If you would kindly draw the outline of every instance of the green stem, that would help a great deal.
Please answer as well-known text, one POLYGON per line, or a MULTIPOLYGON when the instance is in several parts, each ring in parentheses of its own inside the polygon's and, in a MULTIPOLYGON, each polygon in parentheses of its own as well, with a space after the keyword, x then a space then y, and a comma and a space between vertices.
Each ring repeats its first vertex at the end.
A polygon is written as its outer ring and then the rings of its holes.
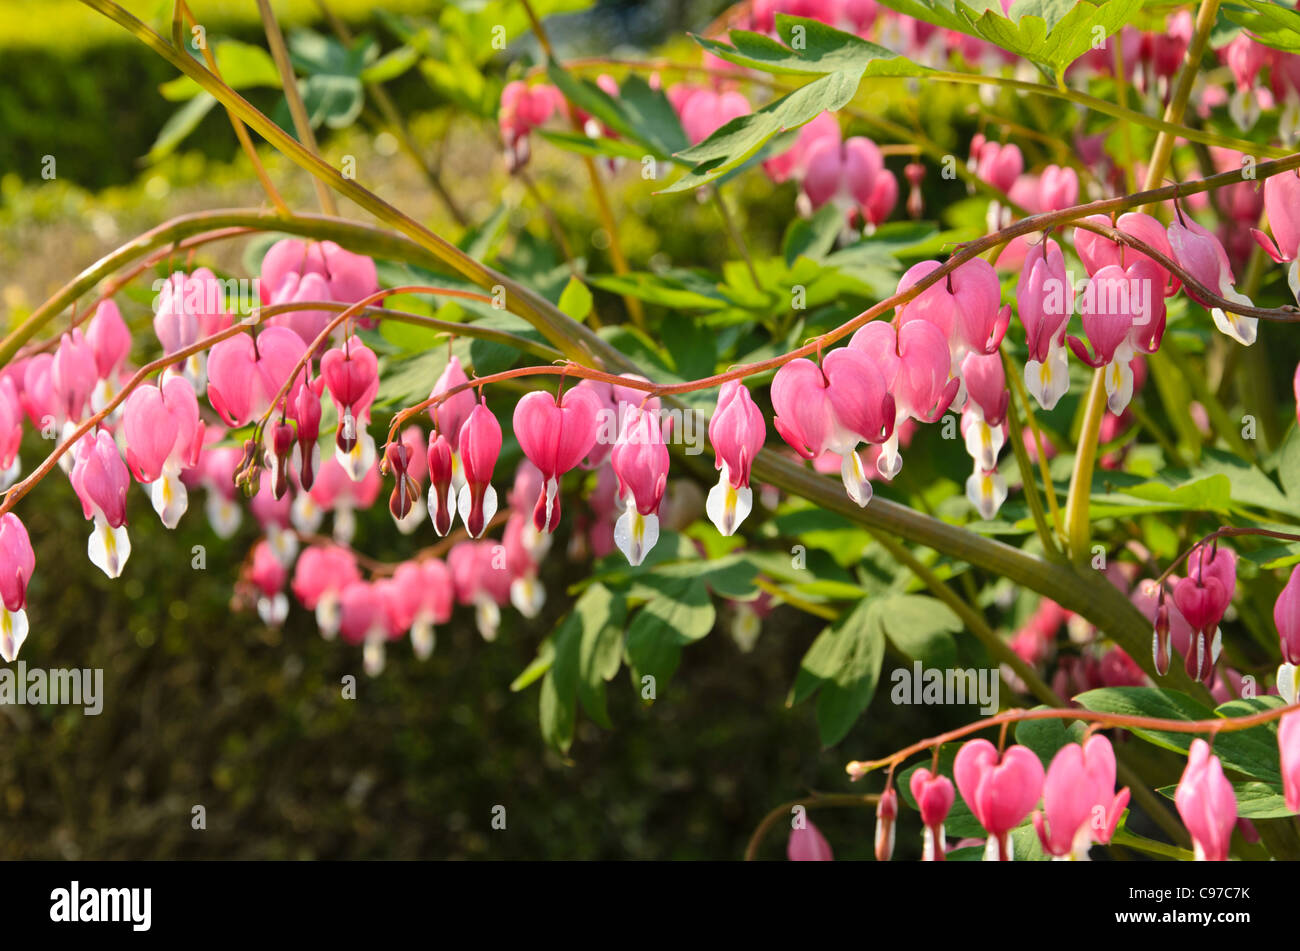
POLYGON ((1090 532, 1090 495, 1101 423, 1107 408, 1107 396, 1104 383, 1105 368, 1095 371, 1085 398, 1085 407, 1082 427, 1078 440, 1078 448, 1067 496, 1065 512, 1066 538, 1069 557, 1077 564, 1086 562, 1089 554, 1090 532))

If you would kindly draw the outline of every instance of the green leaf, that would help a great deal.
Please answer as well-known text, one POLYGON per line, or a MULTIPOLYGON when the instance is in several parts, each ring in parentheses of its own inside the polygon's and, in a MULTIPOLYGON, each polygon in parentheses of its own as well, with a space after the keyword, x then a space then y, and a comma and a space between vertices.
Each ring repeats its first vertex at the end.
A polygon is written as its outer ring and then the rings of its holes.
POLYGON ((788 266, 793 266, 798 257, 804 256, 820 262, 833 249, 843 227, 843 212, 832 202, 828 202, 809 219, 796 218, 787 230, 783 243, 782 253, 788 266))
MULTIPOLYGON (((1024 720, 1017 724, 1015 731, 1016 742, 1030 749, 1039 757, 1046 769, 1058 751, 1068 743, 1080 742, 1086 730, 1086 726, 1080 722, 1067 723, 1059 718, 1035 720, 1024 720)), ((1047 710, 1051 708, 1044 706, 1040 706, 1033 709, 1047 710)))
POLYGON ((701 322, 683 314, 673 313, 664 320, 661 332, 667 351, 672 359, 675 372, 684 379, 697 379, 711 375, 714 371, 717 358, 715 334, 701 322))
MULTIPOLYGON (((1260 782, 1232 783, 1237 803, 1237 810, 1239 818, 1254 819, 1268 819, 1289 817, 1295 814, 1286 807, 1282 786, 1260 782)), ((1178 786, 1174 784, 1159 788, 1157 792, 1173 801, 1178 786)))
POLYGON ((635 131, 637 140, 648 145, 657 156, 668 157, 690 145, 682 126, 678 114, 662 90, 653 89, 639 74, 631 73, 620 86, 620 102, 629 124, 635 131))
POLYGON ((216 104, 216 99, 210 94, 204 91, 197 95, 169 117, 143 161, 152 164, 171 154, 186 137, 195 130, 203 119, 216 104))
POLYGON ((1230 479, 1224 474, 1216 474, 1176 485, 1170 485, 1157 480, 1124 487, 1121 492, 1093 494, 1094 508, 1091 514, 1093 519, 1132 515, 1143 512, 1179 511, 1195 511, 1227 513, 1230 509, 1233 486, 1230 479))
POLYGON ((582 635, 578 614, 572 613, 563 620, 554 635, 554 661, 544 676, 539 701, 539 717, 542 735, 546 743, 561 752, 567 752, 572 742, 576 716, 576 706, 579 647, 582 635))
POLYGON ((599 288, 616 294, 633 296, 645 302, 676 310, 718 310, 730 307, 732 302, 718 292, 716 285, 703 281, 691 272, 678 271, 659 274, 644 272, 634 272, 623 275, 605 275, 589 277, 589 282, 599 288))
POLYGON ((972 0, 968 3, 957 0, 880 0, 887 7, 908 16, 989 41, 1013 54, 1026 58, 1058 76, 1076 59, 1093 47, 1099 30, 1106 37, 1110 37, 1130 21, 1143 5, 1143 0, 1016 0, 1005 16, 999 0, 972 0))
MULTIPOLYGON (((227 85, 235 89, 244 89, 256 87, 281 88, 279 73, 269 53, 261 47, 232 40, 223 40, 213 44, 212 51, 222 79, 227 85)), ((201 87, 187 76, 182 76, 161 85, 160 90, 164 98, 173 101, 191 100, 202 92, 201 87)))
POLYGON ((1227 18, 1249 30, 1255 40, 1269 47, 1293 53, 1300 52, 1300 14, 1291 7, 1263 0, 1238 0, 1250 6, 1252 12, 1229 5, 1224 7, 1223 12, 1227 18))
POLYGON ((820 737, 823 747, 830 747, 842 740, 857 719, 870 703, 876 690, 884 654, 885 635, 880 615, 879 600, 872 598, 861 601, 849 612, 822 632, 804 657, 791 694, 793 703, 802 702, 814 693, 818 693, 816 711, 820 737))
POLYGON ((349 127, 360 114, 364 105, 364 89, 359 77, 329 74, 317 74, 300 81, 298 85, 313 129, 323 124, 330 128, 339 129, 349 127))
POLYGON ((578 648, 577 692, 583 707, 594 722, 608 729, 611 725, 605 705, 605 684, 615 676, 621 664, 623 647, 623 631, 626 613, 626 605, 622 598, 614 595, 603 585, 596 583, 587 588, 574 604, 574 614, 578 616, 581 633, 578 648))
POLYGON ((361 71, 360 78, 366 83, 384 83, 396 78, 408 71, 420 58, 419 53, 411 47, 403 45, 389 52, 361 71))
MULTIPOLYGON (((1087 709, 1126 715, 1182 720, 1209 720, 1220 714, 1179 691, 1148 687, 1114 687, 1089 691, 1073 698, 1087 709)), ((1214 752, 1222 760, 1224 767, 1249 777, 1275 783, 1280 781, 1279 756, 1275 729, 1267 725, 1218 734, 1214 744, 1214 752)), ((1156 745, 1177 752, 1186 753, 1197 734, 1133 728, 1131 732, 1156 745)), ((1228 707, 1228 711, 1237 711, 1240 707, 1228 707)))
POLYGON ((625 655, 638 683, 644 676, 654 676, 656 683, 656 692, 661 691, 674 672, 680 660, 682 646, 701 639, 712 630, 716 617, 716 612, 704 583, 699 578, 655 578, 648 576, 641 581, 655 586, 660 592, 638 611, 628 631, 625 655))
POLYGON ((930 71, 884 48, 812 20, 779 14, 775 20, 783 45, 761 35, 738 30, 730 33, 731 46, 699 37, 695 39, 711 53, 736 64, 775 73, 797 73, 817 75, 812 81, 747 115, 731 120, 702 142, 676 154, 678 159, 693 164, 691 170, 661 192, 673 193, 705 185, 744 165, 776 136, 803 125, 825 111, 837 111, 851 100, 864 76, 918 76, 930 71))
POLYGON ((571 277, 562 294, 558 303, 558 308, 569 317, 580 323, 584 322, 592 310, 593 298, 589 289, 576 277, 571 277))
POLYGON ((885 634, 891 643, 904 655, 928 668, 950 669, 956 666, 957 648, 952 635, 963 630, 963 624, 948 606, 932 597, 919 595, 896 595, 884 599, 879 609, 885 634))

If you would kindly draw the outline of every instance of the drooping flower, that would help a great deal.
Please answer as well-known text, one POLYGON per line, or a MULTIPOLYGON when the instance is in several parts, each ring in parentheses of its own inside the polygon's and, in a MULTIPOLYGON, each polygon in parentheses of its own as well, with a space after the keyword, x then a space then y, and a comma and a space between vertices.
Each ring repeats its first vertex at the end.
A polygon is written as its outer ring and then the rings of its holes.
POLYGON ((751 461, 762 448, 766 437, 766 427, 763 415, 745 386, 738 379, 724 383, 719 392, 717 405, 708 425, 708 435, 715 452, 715 466, 720 472, 719 482, 709 492, 706 502, 706 513, 721 533, 730 537, 752 510, 752 491, 749 486, 751 461))
POLYGON ((881 443, 893 438, 897 405, 889 390, 889 380, 872 353, 857 347, 856 342, 827 354, 821 367, 805 359, 796 359, 780 367, 772 383, 771 394, 776 415, 773 424, 783 439, 805 458, 814 459, 829 451, 842 456, 841 474, 848 496, 860 505, 867 505, 873 491, 856 448, 860 442, 881 443))
POLYGON ((1280 263, 1289 263, 1288 278, 1293 295, 1300 301, 1300 173, 1290 171, 1269 177, 1264 184, 1264 204, 1273 238, 1254 228, 1252 233, 1259 244, 1274 261, 1280 263))
POLYGON ((1103 736, 1094 735, 1083 745, 1068 743, 1057 752, 1047 772, 1043 787, 1043 810, 1033 813, 1034 826, 1045 851, 1059 858, 1086 859, 1091 842, 1107 843, 1112 835, 1130 795, 1127 788, 1115 793, 1116 762, 1111 742, 1103 736))
POLYGON ((530 133, 549 119, 561 103, 561 97, 555 88, 542 83, 531 87, 522 80, 515 80, 507 84, 502 90, 498 118, 498 124, 505 151, 507 171, 513 173, 526 164, 530 156, 530 133))
POLYGON ((118 392, 118 373, 131 349, 131 335, 122 318, 118 306, 110 299, 106 299, 99 304, 86 329, 85 338, 93 353, 98 379, 90 398, 91 409, 95 412, 101 411, 118 392))
POLYGON ((1189 574, 1174 584, 1173 595, 1174 603, 1193 629, 1192 641, 1186 653, 1185 664, 1187 675, 1209 683, 1220 653, 1222 636, 1218 626, 1232 599, 1236 584, 1235 554, 1225 547, 1202 545, 1189 559, 1189 574))
POLYGON ((7 663, 14 661, 29 632, 29 624, 25 609, 27 587, 35 568, 35 557, 26 528, 16 514, 9 512, 0 517, 0 602, 4 610, 0 618, 0 658, 7 663))
POLYGON ((257 610, 262 622, 271 627, 278 627, 288 615, 288 600, 283 590, 287 579, 286 568, 267 540, 261 539, 254 546, 248 570, 248 579, 258 591, 257 610))
POLYGON ((898 813, 898 795, 891 783, 882 793, 877 804, 875 842, 875 856, 877 861, 887 861, 892 857, 896 836, 896 821, 898 813))
POLYGON ((372 350, 355 338, 349 337, 342 347, 329 350, 320 359, 321 376, 338 412, 339 423, 336 438, 336 455, 344 469, 354 481, 361 481, 376 461, 376 445, 368 430, 371 406, 377 393, 379 384, 377 358, 372 350))
POLYGON ((312 488, 320 462, 319 436, 322 413, 321 395, 325 382, 323 377, 306 380, 289 402, 289 416, 295 424, 295 457, 299 484, 305 493, 312 488))
POLYGON ((944 822, 955 800, 955 794, 952 782, 946 776, 931 773, 928 769, 922 767, 913 771, 910 781, 910 790, 918 806, 924 827, 922 861, 944 861, 946 846, 944 822))
POLYGON ((81 437, 74 449, 75 459, 70 476, 73 487, 80 499, 85 517, 95 523, 88 544, 89 559, 110 578, 119 577, 132 550, 126 526, 126 497, 130 482, 130 474, 111 435, 103 429, 81 437))
MULTIPOLYGON (((238 334, 213 345, 208 358, 208 397, 213 407, 228 425, 235 427, 244 425, 260 416, 270 408, 272 400, 293 372, 307 348, 296 333, 284 327, 264 328, 256 337, 246 334, 238 334)), ((286 395, 286 402, 292 403, 303 378, 298 375, 286 395)))
POLYGON ((435 530, 440 537, 445 536, 450 529, 455 513, 455 503, 452 493, 453 469, 453 458, 450 444, 444 435, 438 433, 428 442, 427 461, 430 479, 427 507, 435 530))
POLYGON ((1036 754, 1022 745, 1012 746, 1000 755, 992 743, 984 739, 975 739, 963 745, 954 761, 954 773, 957 787, 966 803, 989 835, 985 856, 986 860, 1010 861, 1013 857, 1010 833, 1030 812, 1038 802, 1044 781, 1044 770, 1036 754))
POLYGON ((876 466, 882 478, 893 479, 901 469, 902 460, 898 450, 902 423, 909 418, 928 423, 936 422, 947 410, 959 393, 961 378, 951 375, 951 360, 948 344, 940 327, 926 319, 912 319, 901 325, 896 334, 889 323, 881 321, 870 322, 855 332, 849 347, 867 354, 882 373, 888 398, 895 404, 895 424, 886 431, 876 466))
POLYGON ((1300 565, 1297 565, 1293 570, 1287 583, 1275 602, 1274 611, 1275 626, 1280 639, 1282 656, 1285 662, 1294 665, 1300 665, 1300 565))
POLYGON ((591 450, 597 439, 597 415, 601 407, 599 397, 589 388, 575 387, 558 400, 548 392, 536 391, 527 394, 519 400, 513 416, 514 431, 523 452, 542 474, 543 485, 533 510, 533 523, 537 531, 549 533, 554 530, 560 519, 559 477, 576 467, 591 450))
MULTIPOLYGON (((231 326, 231 317, 227 312, 223 286, 209 268, 198 268, 190 274, 175 272, 164 281, 155 283, 154 317, 153 327, 166 355, 171 355, 193 346, 199 339, 219 332, 231 326)), ((179 372, 189 378, 197 393, 203 394, 206 384, 206 354, 199 352, 189 356, 179 367, 168 367, 167 374, 179 372)))
MULTIPOLYGON (((1187 219, 1171 222, 1167 234, 1174 258, 1178 264, 1201 284, 1224 299, 1232 303, 1252 306, 1250 299, 1235 289, 1235 279, 1226 250, 1218 239, 1195 221, 1187 219)), ((1191 298, 1211 310, 1212 317, 1217 328, 1226 335, 1247 346, 1256 340, 1258 318, 1242 316, 1209 303, 1201 298, 1190 287, 1186 290, 1191 298)))
POLYGON ((318 628, 325 639, 331 639, 338 633, 340 621, 340 596, 343 589, 360 578, 354 556, 345 548, 333 544, 307 547, 297 561, 291 586, 295 595, 305 608, 315 612, 318 628))
POLYGON ((1070 347, 1078 358, 1091 367, 1105 370, 1104 378, 1109 410, 1116 415, 1123 413, 1132 397, 1134 385, 1133 361, 1136 355, 1135 348, 1150 351, 1158 347, 1165 323, 1165 308, 1160 269, 1148 259, 1142 257, 1123 269, 1118 265, 1104 265, 1091 277, 1083 293, 1082 316, 1083 328, 1094 351, 1091 356, 1082 340, 1072 335, 1069 339, 1070 347))
POLYGON ((70 424, 80 421, 87 409, 98 377, 94 351, 78 328, 62 335, 50 366, 50 381, 54 396, 58 402, 60 417, 70 424))
POLYGON ((626 407, 619 438, 611 454, 611 463, 618 480, 624 511, 615 523, 614 542, 632 565, 639 565, 659 538, 659 508, 666 488, 669 465, 669 456, 657 414, 643 408, 626 407))
POLYGON ((21 462, 19 455, 23 434, 22 425, 23 408, 22 401, 12 377, 8 375, 0 376, 0 490, 6 489, 15 481, 21 470, 21 462))
POLYGON ((1300 712, 1292 712, 1282 717, 1278 729, 1280 764, 1286 806, 1292 813, 1300 813, 1300 712))
POLYGON ((804 158, 803 193, 809 210, 815 210, 830 202, 840 208, 849 224, 858 218, 871 225, 878 225, 888 217, 897 201, 899 191, 897 179, 884 165, 883 157, 875 143, 864 137, 853 137, 842 142, 837 137, 823 136, 810 145, 804 158))
POLYGON ((198 401, 190 381, 181 375, 163 379, 160 386, 142 386, 133 391, 124 405, 122 430, 125 438, 127 462, 138 481, 149 486, 152 504, 166 528, 174 529, 188 505, 188 493, 180 478, 181 472, 196 465, 203 444, 204 426, 200 418, 198 401))
MULTIPOLYGON (((328 289, 323 299, 350 304, 356 303, 378 291, 377 269, 372 258, 348 251, 332 241, 307 241, 288 237, 277 242, 269 248, 262 262, 259 290, 263 303, 270 303, 277 291, 281 291, 290 277, 297 276, 300 290, 308 276, 314 274, 324 279, 328 289)), ((304 345, 310 345, 313 340, 305 338, 304 345)), ((296 299, 308 299, 302 295, 296 299)))
POLYGON ((1068 352, 1065 346, 1065 331, 1074 306, 1074 293, 1065 268, 1064 258, 1059 245, 1049 238, 1031 247, 1026 255, 1017 291, 1017 310, 1025 330, 1029 353, 1024 372, 1027 389, 1045 410, 1052 410, 1069 387, 1068 352))
POLYGON ((790 861, 833 861, 833 853, 829 844, 820 831, 805 815, 801 815, 798 820, 792 827, 787 846, 787 856, 790 861))
POLYGON ((1220 758, 1211 754, 1210 747, 1203 739, 1198 738, 1192 741, 1187 763, 1174 797, 1177 810, 1192 837, 1196 861, 1227 861, 1231 837, 1237 818, 1237 803, 1232 785, 1224 775, 1220 758))
POLYGON ((491 477, 501 448, 502 436, 499 424, 484 402, 476 405, 461 428, 459 435, 460 454, 466 484, 461 487, 457 501, 458 511, 471 537, 480 538, 497 509, 497 494, 491 483, 491 477))

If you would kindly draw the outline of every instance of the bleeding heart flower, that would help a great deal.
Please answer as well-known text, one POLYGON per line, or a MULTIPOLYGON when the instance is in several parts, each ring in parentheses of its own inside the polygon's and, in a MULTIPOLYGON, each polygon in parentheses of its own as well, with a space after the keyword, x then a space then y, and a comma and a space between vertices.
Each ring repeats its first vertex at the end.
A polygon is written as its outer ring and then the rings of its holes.
POLYGON ((658 414, 642 408, 628 407, 624 411, 620 435, 611 455, 611 464, 619 482, 619 491, 625 510, 615 523, 614 542, 632 565, 639 565, 658 540, 659 534, 658 510, 664 494, 669 466, 669 455, 658 420, 658 414))
POLYGON ((968 806, 989 834, 985 859, 1008 861, 1013 858, 1010 833, 1030 812, 1038 802, 1044 781, 1044 770, 1036 754, 1024 746, 1014 745, 1001 754, 988 740, 976 739, 963 744, 954 761, 954 774, 958 789, 968 806))
POLYGON ((471 537, 476 538, 481 536, 497 510, 497 495, 491 484, 491 477, 501 448, 502 436, 499 424, 484 402, 476 405, 461 428, 459 435, 459 443, 466 484, 461 487, 458 497, 458 511, 471 537))
POLYGON ((1033 813, 1034 826, 1045 851, 1054 856, 1085 860, 1092 842, 1108 843, 1131 794, 1127 788, 1115 793, 1116 761, 1110 741, 1103 736, 1094 735, 1083 745, 1068 743, 1057 752, 1047 772, 1043 787, 1043 811, 1033 813))
MULTIPOLYGON (((1172 222, 1168 229, 1169 243, 1177 263, 1200 283, 1223 298, 1233 303, 1252 306, 1250 299, 1235 290, 1235 279, 1227 253, 1220 241, 1204 228, 1190 219, 1172 222)), ((1226 335, 1248 347, 1256 339, 1258 318, 1241 316, 1208 303, 1188 287, 1188 296, 1210 309, 1216 327, 1226 335)))
MULTIPOLYGON (((231 427, 244 425, 263 415, 271 407, 271 400, 289 378, 305 353, 306 347, 296 333, 283 327, 267 327, 255 339, 250 335, 240 334, 222 341, 212 347, 208 360, 208 397, 214 409, 231 427)), ((288 403, 292 402, 303 379, 299 375, 286 395, 288 403)))
POLYGON ((0 517, 0 601, 4 607, 0 618, 0 658, 7 663, 14 661, 29 632, 29 625, 25 609, 27 587, 35 568, 35 557, 26 528, 16 514, 9 512, 0 517))
POLYGON ((138 481, 149 486, 153 506, 167 528, 174 529, 188 505, 187 489, 180 479, 181 471, 196 466, 203 443, 204 425, 200 418, 197 398, 189 380, 179 375, 162 380, 161 386, 142 386, 133 391, 124 406, 122 431, 125 438, 127 463, 138 481))
POLYGON ((710 490, 706 502, 706 514, 723 535, 730 536, 752 510, 752 491, 749 486, 751 461, 762 448, 766 437, 766 427, 763 415, 745 386, 737 379, 723 384, 719 393, 717 405, 708 427, 710 441, 715 451, 715 468, 720 470, 719 483, 710 490))
POLYGON ((910 781, 910 790, 920 812, 924 828, 922 861, 944 861, 946 846, 944 822, 955 800, 955 794, 952 782, 946 776, 933 774, 927 768, 921 767, 913 771, 910 781))
POLYGON ((515 434, 525 455, 541 472, 544 482, 533 512, 533 524, 539 532, 552 532, 560 519, 559 477, 575 467, 588 455, 597 438, 597 416, 601 407, 601 401, 591 389, 575 387, 557 401, 551 394, 539 391, 531 392, 520 399, 514 413, 513 422, 515 434))
POLYGON ((1211 754, 1209 745, 1201 738, 1192 741, 1187 763, 1174 797, 1176 807, 1193 840, 1196 861, 1227 861, 1231 837, 1237 818, 1237 804, 1232 784, 1225 778, 1219 758, 1211 754))
POLYGON ((376 445, 368 430, 371 405, 377 393, 379 380, 376 355, 368 347, 353 338, 348 338, 341 349, 337 348, 327 351, 321 359, 321 374, 338 412, 339 422, 336 438, 336 454, 341 464, 354 481, 361 481, 376 461, 376 445))
POLYGON ((88 544, 88 554, 91 561, 111 578, 119 577, 131 552, 126 526, 126 497, 130 482, 130 475, 111 435, 102 429, 94 433, 88 433, 79 440, 74 449, 75 460, 71 472, 71 482, 82 504, 85 517, 95 523, 88 544))

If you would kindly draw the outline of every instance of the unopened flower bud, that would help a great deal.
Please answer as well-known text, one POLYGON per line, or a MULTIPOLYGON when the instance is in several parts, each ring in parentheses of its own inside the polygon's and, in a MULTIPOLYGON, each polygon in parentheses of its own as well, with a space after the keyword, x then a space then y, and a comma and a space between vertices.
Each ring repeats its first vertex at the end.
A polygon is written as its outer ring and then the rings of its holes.
POLYGON ((876 814, 875 855, 878 861, 890 861, 894 848, 896 831, 895 823, 898 813, 898 801, 897 792, 891 784, 882 794, 879 800, 876 814))
POLYGON ((1153 644, 1153 658, 1155 667, 1158 673, 1163 676, 1168 672, 1171 658, 1171 627, 1169 609, 1166 602, 1164 588, 1162 584, 1157 600, 1153 644))
POLYGON ((906 204, 907 212, 912 219, 920 219, 924 213, 924 199, 920 185, 924 179, 925 169, 921 163, 909 163, 904 170, 905 176, 910 185, 909 195, 906 204))

